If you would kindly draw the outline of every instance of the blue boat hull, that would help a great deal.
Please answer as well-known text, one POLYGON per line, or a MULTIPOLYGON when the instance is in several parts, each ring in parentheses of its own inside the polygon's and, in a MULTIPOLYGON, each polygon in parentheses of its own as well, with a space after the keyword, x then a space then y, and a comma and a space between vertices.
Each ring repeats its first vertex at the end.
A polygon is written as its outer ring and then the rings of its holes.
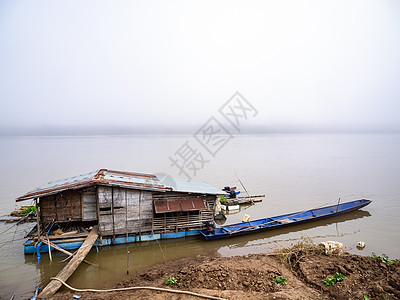
MULTIPOLYGON (((102 238, 102 241, 97 240, 93 246, 102 246, 122 244, 138 242, 151 241, 156 240, 167 239, 180 238, 192 236, 201 234, 199 230, 192 230, 190 231, 186 231, 171 233, 149 234, 145 234, 125 237, 127 236, 116 237, 115 240, 111 237, 107 238, 102 238)), ((62 240, 49 240, 53 242, 57 242, 57 246, 58 246, 66 250, 74 250, 79 248, 83 243, 83 241, 79 241, 75 242, 71 241, 71 238, 68 238, 69 242, 63 244, 62 240)), ((32 245, 24 245, 24 253, 29 254, 37 253, 37 249, 32 245)), ((39 246, 39 250, 41 253, 48 252, 48 247, 46 244, 42 244, 39 246)), ((29 244, 32 240, 27 240, 25 244, 29 244)), ((50 250, 55 250, 52 246, 50 250)))
POLYGON ((336 205, 313 209, 306 211, 297 212, 289 214, 267 218, 260 219, 252 221, 233 224, 215 228, 214 233, 207 230, 201 230, 200 233, 206 240, 211 240, 247 234, 279 228, 303 223, 344 214, 364 207, 372 202, 371 200, 362 199, 336 205))

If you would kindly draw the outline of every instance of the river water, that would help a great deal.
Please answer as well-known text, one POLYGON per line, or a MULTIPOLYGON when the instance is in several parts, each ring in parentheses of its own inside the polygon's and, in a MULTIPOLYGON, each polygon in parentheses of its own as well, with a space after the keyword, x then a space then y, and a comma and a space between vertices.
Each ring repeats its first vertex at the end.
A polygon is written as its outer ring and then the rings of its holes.
MULTIPOLYGON (((267 252, 281 245, 289 245, 306 236, 317 242, 324 240, 334 240, 343 242, 348 252, 370 256, 372 251, 378 254, 386 253, 392 258, 400 258, 400 135, 338 134, 321 135, 317 134, 237 135, 212 157, 189 135, 86 136, 82 137, 0 137, 0 215, 6 215, 16 207, 15 198, 47 182, 89 172, 101 168, 149 173, 162 172, 179 178, 179 170, 171 164, 169 157, 176 157, 177 150, 187 141, 204 155, 206 162, 195 176, 195 180, 202 180, 218 187, 231 186, 240 187, 236 174, 251 194, 266 194, 263 202, 242 209, 239 213, 228 216, 227 223, 240 222, 245 212, 253 219, 309 209, 329 203, 334 205, 340 197, 342 202, 364 198, 374 201, 361 210, 333 218, 284 229, 228 239, 208 242, 195 238, 133 244, 93 249, 87 259, 100 265, 100 269, 82 264, 67 282, 74 287, 87 288, 110 287, 127 277, 127 253, 129 249, 129 270, 131 274, 149 266, 169 260, 201 254, 227 256, 267 252), (356 249, 357 241, 367 242, 364 250, 356 249)), ((31 223, 10 227, 14 224, 0 223, 0 298, 9 299, 14 292, 17 299, 30 298, 39 282, 42 287, 63 268, 65 255, 53 253, 53 262, 45 253, 39 265, 34 255, 24 255, 23 250, 24 235, 35 225, 31 223)))

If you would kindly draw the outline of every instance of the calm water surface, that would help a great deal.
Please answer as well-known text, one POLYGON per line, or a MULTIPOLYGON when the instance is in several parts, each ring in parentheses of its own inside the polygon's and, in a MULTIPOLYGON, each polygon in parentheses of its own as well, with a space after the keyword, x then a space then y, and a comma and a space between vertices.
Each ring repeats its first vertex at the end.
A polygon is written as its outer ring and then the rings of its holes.
MULTIPOLYGON (((130 275, 148 266, 169 260, 201 254, 227 256, 266 252, 280 245, 290 245, 305 236, 311 237, 316 242, 323 240, 336 240, 344 243, 348 252, 370 256, 371 251, 388 254, 391 258, 400 258, 400 221, 398 217, 400 210, 400 135, 299 135, 248 135, 236 136, 213 158, 204 153, 208 161, 196 177, 218 187, 240 185, 234 173, 238 175, 251 194, 267 194, 262 203, 244 208, 239 213, 228 216, 227 223, 240 222, 245 212, 253 219, 309 209, 329 203, 334 204, 340 196, 343 202, 362 198, 374 200, 372 204, 359 211, 326 220, 273 231, 209 242, 196 238, 134 244, 92 249, 87 259, 100 265, 100 269, 82 264, 67 283, 75 287, 88 288, 109 287, 126 278, 127 262, 127 250, 130 251, 130 275), (356 250, 357 241, 366 241, 365 250, 356 250)), ((164 172, 173 176, 179 176, 177 170, 170 166, 169 158, 187 139, 201 150, 190 135, 150 135, 146 136, 47 137, 0 137, 0 215, 8 214, 15 206, 15 198, 49 181, 68 177, 103 168, 151 173, 164 172)), ((29 299, 38 283, 43 286, 65 266, 61 261, 66 255, 53 253, 55 257, 51 263, 46 253, 42 257, 42 261, 38 264, 34 255, 23 255, 23 237, 34 225, 29 223, 8 229, 13 225, 0 223, 0 297, 7 300, 15 291, 17 299, 29 299)))

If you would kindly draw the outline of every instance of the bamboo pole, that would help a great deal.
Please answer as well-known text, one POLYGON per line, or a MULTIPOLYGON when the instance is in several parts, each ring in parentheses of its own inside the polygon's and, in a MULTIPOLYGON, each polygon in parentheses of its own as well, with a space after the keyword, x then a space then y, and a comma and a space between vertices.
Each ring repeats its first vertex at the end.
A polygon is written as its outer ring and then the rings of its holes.
MULTIPOLYGON (((74 254, 70 252, 49 241, 46 241, 46 240, 42 238, 41 241, 46 244, 50 247, 52 247, 57 250, 67 255, 71 256, 74 254)), ((90 262, 84 259, 83 262, 85 262, 85 263, 96 267, 100 267, 98 265, 90 262)))
POLYGON ((338 210, 338 209, 340 202, 341 198, 339 198, 338 201, 336 208, 336 213, 338 210))
POLYGON ((141 225, 142 222, 141 217, 141 205, 142 193, 140 189, 139 191, 139 242, 143 241, 142 240, 141 225))
POLYGON ((113 231, 113 243, 111 244, 115 244, 115 223, 114 206, 114 186, 112 186, 111 189, 111 194, 112 192, 111 199, 112 203, 111 204, 112 212, 111 210, 112 214, 113 231))
POLYGON ((38 201, 36 197, 35 200, 36 214, 37 224, 37 228, 38 242, 40 239, 40 233, 41 235, 40 229, 39 214, 39 210, 38 201))
POLYGON ((125 221, 125 225, 126 229, 125 227, 126 237, 126 243, 128 243, 128 233, 129 235, 128 230, 128 206, 127 193, 127 189, 125 189, 125 217, 126 217, 125 221))
POLYGON ((130 252, 128 249, 127 254, 127 274, 129 274, 129 264, 130 256, 130 252))
MULTIPOLYGON (((240 179, 239 178, 235 172, 235 175, 239 181, 241 185, 245 191, 248 197, 250 198, 250 195, 240 179)), ((250 199, 252 203, 253 203, 253 199, 250 199)))
MULTIPOLYGON (((50 261, 52 261, 51 246, 48 245, 48 249, 50 261)), ((49 244, 49 239, 47 234, 46 235, 47 241, 49 244)))

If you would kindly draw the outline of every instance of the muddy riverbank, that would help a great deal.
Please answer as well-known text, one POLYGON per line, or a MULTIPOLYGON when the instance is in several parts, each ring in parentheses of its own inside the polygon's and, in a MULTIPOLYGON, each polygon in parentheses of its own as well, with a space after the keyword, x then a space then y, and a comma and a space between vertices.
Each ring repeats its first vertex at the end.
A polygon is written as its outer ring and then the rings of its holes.
MULTIPOLYGON (((212 296, 229 299, 370 299, 400 299, 400 265, 398 261, 391 264, 376 258, 347 254, 339 256, 335 255, 326 255, 316 248, 306 250, 297 248, 291 248, 275 255, 267 254, 255 254, 246 256, 226 257, 215 257, 201 256, 181 259, 154 266, 140 272, 129 279, 118 284, 115 288, 138 286, 150 286, 190 291, 212 296), (326 278, 341 273, 345 279, 325 287, 326 278), (177 283, 167 287, 164 281, 168 278, 175 278, 177 283), (276 278, 286 279, 288 284, 282 285, 276 282, 276 278)), ((146 290, 103 293, 79 293, 83 299, 199 299, 198 297, 146 290)), ((68 292, 64 289, 53 298, 58 299, 71 299, 73 294, 78 292, 68 292)))

